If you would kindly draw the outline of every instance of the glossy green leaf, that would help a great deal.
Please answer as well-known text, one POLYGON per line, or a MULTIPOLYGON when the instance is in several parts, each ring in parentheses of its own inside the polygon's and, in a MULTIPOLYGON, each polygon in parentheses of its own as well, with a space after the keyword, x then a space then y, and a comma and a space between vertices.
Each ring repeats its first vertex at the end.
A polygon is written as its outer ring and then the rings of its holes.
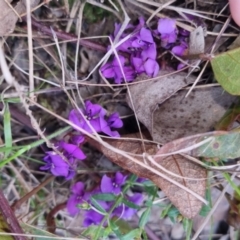
POLYGON ((211 61, 211 63, 214 73, 216 79, 223 88, 228 92, 233 95, 240 95, 240 48, 236 48, 238 49, 231 50, 218 55, 214 57, 211 61))

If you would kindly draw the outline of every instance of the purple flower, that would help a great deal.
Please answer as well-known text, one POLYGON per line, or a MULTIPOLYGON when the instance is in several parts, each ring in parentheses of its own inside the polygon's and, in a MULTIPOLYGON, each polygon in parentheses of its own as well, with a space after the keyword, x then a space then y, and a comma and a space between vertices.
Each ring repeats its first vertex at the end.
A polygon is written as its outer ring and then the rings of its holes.
POLYGON ((107 123, 104 117, 106 113, 106 110, 99 105, 97 104, 93 104, 89 101, 86 101, 85 104, 85 109, 83 110, 77 110, 75 109, 70 112, 69 116, 69 120, 75 124, 79 127, 90 133, 93 133, 93 131, 90 127, 89 125, 91 125, 93 129, 95 129, 96 132, 100 132, 103 126, 107 125, 107 123))
POLYGON ((176 21, 172 19, 166 18, 161 18, 163 19, 159 19, 158 24, 158 31, 161 35, 161 39, 162 41, 161 45, 166 48, 169 43, 173 43, 175 42, 177 38, 177 34, 176 21))
POLYGON ((70 167, 68 163, 62 159, 62 157, 58 155, 54 152, 52 151, 50 151, 45 154, 47 154, 43 159, 46 163, 47 164, 39 168, 42 170, 50 170, 53 175, 56 176, 62 176, 66 177, 68 176, 70 167))
POLYGON ((117 195, 121 192, 121 186, 124 185, 127 176, 122 175, 120 172, 117 172, 115 176, 116 177, 111 178, 106 175, 103 176, 101 182, 101 191, 104 193, 113 193, 117 195))
POLYGON ((115 57, 111 63, 107 63, 101 67, 101 71, 104 77, 109 78, 113 78, 115 83, 119 84, 124 81, 124 78, 121 69, 121 67, 125 76, 126 81, 130 81, 134 79, 135 78, 135 74, 133 68, 130 66, 124 66, 125 62, 125 58, 123 56, 119 55, 120 65, 118 59, 115 57))
MULTIPOLYGON (((110 136, 114 137, 118 137, 120 136, 118 132, 116 131, 112 131, 111 128, 117 128, 122 127, 123 124, 122 121, 117 113, 112 114, 108 119, 106 116, 106 110, 99 105, 97 104, 93 104, 89 101, 86 101, 85 106, 85 110, 73 110, 71 111, 69 116, 69 120, 80 127, 81 128, 90 133, 93 133, 92 129, 89 126, 89 124, 94 128, 96 132, 102 132, 110 136)), ((80 151, 81 151, 78 147, 74 145, 72 146, 68 146, 68 151, 72 150, 78 158, 83 156, 80 151), (74 152, 73 150, 74 150, 74 146, 76 147, 77 147, 74 152)), ((81 138, 80 141, 82 141, 81 138)))
MULTIPOLYGON (((113 215, 115 215, 121 218, 126 220, 130 220, 134 214, 139 210, 137 209, 131 208, 125 205, 126 204, 122 204, 116 208, 113 213, 113 215)), ((129 196, 127 197, 128 201, 129 201, 137 205, 138 205, 142 204, 143 200, 143 195, 139 193, 135 193, 133 196, 129 197, 129 196)))
POLYGON ((67 204, 66 206, 69 213, 69 214, 73 216, 80 212, 80 209, 76 206, 79 204, 81 204, 88 201, 89 199, 89 194, 85 193, 84 188, 84 184, 81 182, 76 182, 71 188, 72 195, 70 197, 67 202, 67 204))

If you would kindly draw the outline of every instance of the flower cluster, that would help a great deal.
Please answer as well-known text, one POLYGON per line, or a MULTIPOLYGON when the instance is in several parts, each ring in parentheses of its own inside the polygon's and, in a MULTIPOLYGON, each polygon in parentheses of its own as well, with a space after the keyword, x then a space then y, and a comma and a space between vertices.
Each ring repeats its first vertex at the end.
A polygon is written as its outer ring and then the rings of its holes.
MULTIPOLYGON (((69 199, 67 203, 67 207, 69 214, 73 216, 83 211, 84 219, 83 226, 87 227, 91 225, 96 225, 100 223, 105 216, 99 212, 93 207, 86 210, 81 210, 80 206, 91 206, 91 196, 95 194, 102 193, 102 194, 106 193, 113 194, 117 196, 121 193, 121 187, 125 184, 127 176, 122 175, 119 171, 113 177, 109 177, 106 175, 103 176, 101 182, 100 189, 95 190, 91 192, 85 192, 84 188, 84 184, 82 182, 78 182, 73 185, 71 190, 72 194, 69 199)), ((115 216, 126 220, 129 219, 136 213, 137 209, 127 206, 123 203, 115 208, 111 214, 111 217, 115 216)), ((143 201, 143 197, 141 193, 136 193, 131 196, 124 196, 126 200, 133 203, 136 205, 140 205, 143 201)), ((107 212, 113 205, 115 201, 106 201, 98 200, 98 204, 107 212)))
MULTIPOLYGON (((81 133, 77 135, 74 135, 68 139, 68 142, 60 141, 55 144, 55 147, 62 153, 61 156, 56 153, 52 151, 47 152, 43 160, 45 161, 45 165, 39 168, 42 170, 49 170, 53 175, 58 176, 63 176, 68 180, 73 178, 76 172, 78 161, 84 160, 86 157, 80 148, 80 147, 84 142, 84 135, 81 133)), ((120 137, 119 133, 113 129, 121 128, 123 126, 123 122, 119 117, 119 113, 114 113, 107 117, 107 112, 101 105, 91 103, 90 101, 86 101, 84 109, 75 109, 70 112, 69 116, 69 120, 80 128, 90 133, 101 132, 112 137, 120 137)))
MULTIPOLYGON (((189 32, 182 29, 178 29, 176 25, 176 21, 172 19, 166 18, 159 19, 157 30, 151 30, 145 27, 145 22, 143 18, 140 18, 137 26, 129 24, 123 34, 121 35, 120 40, 127 38, 118 48, 117 46, 118 55, 114 57, 111 61, 102 66, 100 70, 103 76, 107 78, 113 79, 115 83, 120 84, 126 80, 128 82, 134 80, 138 74, 144 73, 151 77, 155 77, 160 71, 160 67, 157 61, 157 42, 159 38, 161 40, 160 44, 163 49, 170 49, 175 55, 182 56, 188 47, 187 41, 189 34, 189 32), (129 34, 130 31, 131 37, 128 38, 129 34)), ((114 34, 110 37, 114 40, 121 26, 120 24, 115 24, 114 34)), ((180 64, 178 68, 183 67, 180 64)))

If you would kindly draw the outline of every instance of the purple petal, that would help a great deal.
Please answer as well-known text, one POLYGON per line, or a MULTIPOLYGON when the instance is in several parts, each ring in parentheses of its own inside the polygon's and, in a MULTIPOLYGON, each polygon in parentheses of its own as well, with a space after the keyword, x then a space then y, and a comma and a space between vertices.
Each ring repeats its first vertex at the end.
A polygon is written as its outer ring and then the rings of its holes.
POLYGON ((119 115, 116 111, 115 113, 111 114, 108 119, 107 121, 109 126, 115 128, 121 128, 123 125, 123 123, 119 116, 119 115))
POLYGON ((69 167, 68 163, 65 162, 61 157, 62 156, 57 155, 56 156, 54 152, 51 157, 52 161, 51 173, 56 176, 62 176, 66 177, 68 175, 69 167))
POLYGON ((137 36, 135 40, 133 41, 132 42, 132 47, 137 48, 142 48, 147 45, 146 44, 143 40, 142 40, 140 36, 137 36))
POLYGON ((153 44, 152 44, 147 48, 142 51, 141 56, 142 60, 144 61, 148 59, 148 58, 155 59, 156 59, 157 54, 156 45, 154 42, 153 44))
POLYGON ((187 65, 183 63, 179 63, 177 67, 177 70, 180 70, 186 66, 187 65))
POLYGON ((119 172, 117 172, 115 176, 115 183, 120 186, 124 184, 126 180, 127 176, 125 176, 119 172))
POLYGON ((79 213, 80 211, 79 207, 78 209, 77 206, 77 205, 81 203, 82 200, 79 201, 79 200, 76 195, 72 195, 72 197, 71 195, 69 199, 68 199, 66 207, 70 215, 74 216, 75 215, 79 213))
POLYGON ((145 71, 144 68, 143 64, 143 60, 141 58, 133 57, 131 59, 131 63, 132 63, 137 73, 139 73, 139 74, 145 71))
POLYGON ((101 129, 103 133, 104 133, 109 136, 114 137, 120 137, 119 133, 116 131, 112 131, 110 127, 109 126, 105 126, 107 127, 101 129))
POLYGON ((174 31, 176 30, 176 21, 172 19, 166 18, 162 18, 164 19, 159 19, 158 24, 158 32, 161 34, 169 34, 174 31))
POLYGON ((97 118, 90 121, 91 124, 96 131, 97 132, 102 132, 105 127, 109 125, 108 124, 106 120, 102 117, 97 118))
POLYGON ((74 110, 71 110, 68 118, 69 120, 70 121, 79 127, 82 128, 83 124, 84 126, 85 121, 83 117, 81 115, 77 109, 72 109, 74 110))
POLYGON ((155 60, 151 59, 149 59, 144 63, 144 67, 147 75, 151 77, 156 77, 159 72, 160 68, 158 64, 155 60))
POLYGON ((112 61, 113 66, 119 67, 121 65, 122 67, 124 65, 125 61, 125 57, 121 56, 123 55, 118 55, 118 58, 116 57, 114 57, 113 62, 112 61), (119 57, 120 63, 119 65, 119 63, 118 59, 119 57))
POLYGON ((130 53, 132 48, 132 44, 134 37, 133 37, 129 39, 128 39, 120 45, 117 49, 119 51, 127 52, 130 53))
POLYGON ((111 178, 106 175, 105 174, 102 178, 101 183, 101 190, 103 193, 107 193, 112 192, 113 188, 113 183, 111 178))
POLYGON ((140 31, 140 36, 143 41, 150 43, 154 43, 151 31, 143 27, 140 31))
POLYGON ((88 99, 85 103, 85 106, 87 115, 92 117, 98 114, 101 114, 99 115, 104 116, 106 114, 106 110, 100 106, 101 105, 91 103, 88 99))
POLYGON ((92 210, 88 210, 84 216, 84 220, 83 225, 85 227, 87 227, 91 225, 96 225, 100 223, 104 217, 103 215, 91 209, 92 210))
POLYGON ((65 141, 61 141, 60 144, 61 147, 68 153, 72 156, 78 159, 82 160, 86 158, 85 154, 80 150, 78 146, 64 142, 65 141))
POLYGON ((78 182, 74 184, 71 188, 71 192, 75 194, 76 195, 78 195, 83 196, 84 192, 84 184, 82 182, 78 182))
POLYGON ((176 55, 178 56, 182 56, 186 48, 185 48, 181 45, 173 47, 171 51, 176 55))
POLYGON ((77 145, 78 145, 84 142, 85 139, 83 135, 75 135, 71 137, 71 142, 72 142, 77 145))
POLYGON ((105 66, 107 64, 103 65, 103 67, 99 70, 101 70, 102 74, 105 78, 113 78, 115 75, 115 73, 112 66, 107 68, 105 66), (104 67, 104 70, 103 68, 104 67))
POLYGON ((129 81, 134 80, 136 76, 135 72, 131 66, 127 66, 123 68, 123 71, 125 75, 126 80, 129 81))
POLYGON ((76 173, 76 170, 74 168, 70 167, 68 173, 68 174, 65 178, 66 180, 70 180, 73 179, 76 173))

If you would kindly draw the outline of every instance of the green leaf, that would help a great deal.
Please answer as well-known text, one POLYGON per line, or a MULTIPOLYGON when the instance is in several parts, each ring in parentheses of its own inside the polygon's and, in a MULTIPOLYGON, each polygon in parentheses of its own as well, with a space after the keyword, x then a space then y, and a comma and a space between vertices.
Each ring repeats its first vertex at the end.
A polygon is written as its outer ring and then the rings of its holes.
POLYGON ((116 199, 116 195, 109 193, 98 193, 100 194, 96 194, 92 195, 93 198, 97 200, 108 201, 115 201, 116 199))
POLYGON ((189 219, 184 218, 183 221, 183 227, 186 233, 186 240, 190 240, 192 232, 193 221, 189 219))
POLYGON ((109 220, 109 226, 111 229, 116 235, 120 240, 122 236, 122 234, 120 230, 119 227, 116 223, 115 221, 111 220, 109 220))
POLYGON ((228 92, 233 95, 240 95, 240 57, 239 59, 240 53, 240 48, 236 48, 238 49, 231 50, 218 55, 214 57, 211 61, 212 68, 216 79, 223 88, 228 92))
POLYGON ((199 213, 200 216, 206 217, 209 212, 210 212, 212 203, 211 198, 211 192, 209 184, 208 185, 206 192, 206 199, 209 203, 209 205, 205 205, 205 204, 203 205, 199 213))
POLYGON ((157 192, 157 187, 155 186, 144 186, 144 191, 150 196, 156 196, 157 192))
POLYGON ((107 213, 103 207, 101 206, 99 202, 92 197, 91 198, 91 202, 93 205, 101 214, 106 215, 107 213))
POLYGON ((163 210, 161 214, 161 218, 163 218, 167 216, 170 209, 171 209, 172 205, 171 203, 167 205, 163 210))
MULTIPOLYGON (((98 226, 91 226, 89 227, 85 230, 82 232, 82 235, 91 238, 89 239, 93 239, 95 237, 96 233, 98 230, 98 226)), ((105 236, 105 232, 107 231, 108 235, 107 233, 107 237, 111 232, 110 228, 107 229, 101 228, 99 232, 99 233, 98 237, 101 238, 105 236)))
POLYGON ((121 240, 125 240, 136 239, 141 239, 142 230, 140 229, 135 229, 131 231, 127 234, 122 237, 121 236, 121 240))
POLYGON ((122 235, 129 233, 131 230, 132 232, 132 229, 128 222, 121 219, 115 216, 110 220, 113 221, 114 221, 115 225, 116 226, 117 226, 122 235))
POLYGON ((140 228, 144 228, 146 224, 148 221, 151 209, 152 208, 147 208, 142 214, 139 221, 139 226, 140 228))
POLYGON ((136 209, 140 209, 140 207, 134 203, 127 200, 128 199, 123 198, 122 201, 125 205, 131 208, 136 209))
POLYGON ((193 154, 194 156, 198 156, 210 158, 229 159, 234 159, 240 157, 240 133, 238 132, 228 132, 230 133, 223 134, 216 136, 209 142, 204 144, 196 149, 193 150, 193 154))
POLYGON ((5 158, 9 156, 8 155, 11 153, 12 143, 12 139, 11 122, 11 116, 8 103, 5 103, 4 114, 3 118, 4 124, 4 132, 5 146, 10 149, 5 151, 5 158))

